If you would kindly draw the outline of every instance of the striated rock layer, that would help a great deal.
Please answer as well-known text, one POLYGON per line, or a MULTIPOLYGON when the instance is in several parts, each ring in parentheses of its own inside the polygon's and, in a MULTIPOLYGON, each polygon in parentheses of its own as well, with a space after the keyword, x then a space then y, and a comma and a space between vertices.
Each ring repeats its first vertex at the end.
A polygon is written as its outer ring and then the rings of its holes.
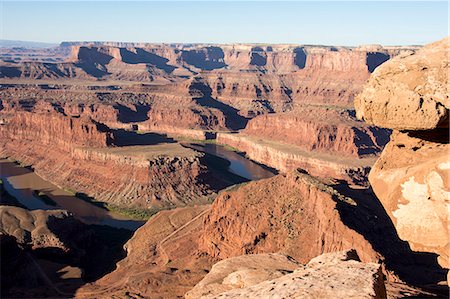
POLYGON ((368 126, 361 122, 357 121, 350 115, 350 111, 339 109, 325 109, 318 107, 305 107, 294 112, 279 114, 269 114, 256 117, 249 121, 243 133, 254 137, 259 138, 277 141, 288 144, 296 145, 306 151, 312 151, 358 157, 372 156, 378 154, 389 140, 389 130, 382 129, 368 126))
POLYGON ((439 262, 443 267, 450 268, 449 255, 450 247, 448 213, 450 206, 450 196, 449 181, 450 173, 448 116, 449 108, 448 79, 449 63, 448 59, 449 45, 449 37, 441 41, 428 45, 413 55, 397 58, 383 65, 375 71, 364 90, 355 102, 358 116, 370 123, 401 131, 395 131, 391 140, 370 172, 369 180, 374 190, 396 227, 400 238, 408 242, 413 250, 438 253, 439 262))
POLYGON ((357 184, 365 185, 370 167, 376 159, 370 157, 361 159, 357 159, 343 155, 339 155, 314 151, 308 151, 297 146, 285 143, 276 142, 269 140, 264 140, 242 133, 237 134, 217 133, 217 143, 226 145, 245 153, 248 158, 276 169, 284 173, 298 169, 302 169, 312 175, 329 180, 335 179, 357 184))
POLYGON ((2 126, 0 126, 0 135, 6 140, 16 139, 17 140, 31 140, 38 141, 42 144, 51 145, 51 144, 59 146, 63 148, 67 148, 74 144, 81 146, 98 147, 105 147, 112 143, 113 137, 111 133, 104 130, 98 125, 94 123, 88 118, 73 118, 65 117, 56 113, 45 113, 39 114, 27 112, 16 112, 12 114, 2 114, 2 126))
POLYGON ((203 154, 183 147, 175 142, 141 146, 105 147, 114 140, 112 132, 101 132, 99 126, 84 118, 69 118, 56 113, 39 114, 24 112, 12 115, 8 113, 0 130, 0 154, 32 165, 37 174, 49 181, 61 187, 83 193, 93 197, 97 200, 103 201, 126 207, 138 207, 143 208, 156 207, 160 208, 186 204, 190 202, 203 202, 207 200, 207 195, 212 192, 208 186, 201 181, 200 176, 205 172, 205 168, 199 161, 203 154))

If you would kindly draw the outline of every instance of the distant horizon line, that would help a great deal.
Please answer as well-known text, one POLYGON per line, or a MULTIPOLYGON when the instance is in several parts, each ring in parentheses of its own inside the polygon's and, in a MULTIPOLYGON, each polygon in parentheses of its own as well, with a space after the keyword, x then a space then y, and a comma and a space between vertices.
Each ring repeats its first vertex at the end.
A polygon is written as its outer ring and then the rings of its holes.
MULTIPOLYGON (((58 42, 47 42, 32 40, 10 39, 0 39, 0 47, 3 47, 1 43, 6 42, 31 43, 51 45, 60 45, 64 43, 106 43, 129 44, 147 44, 162 45, 160 44, 169 45, 267 45, 306 46, 312 46, 335 47, 356 47, 371 46, 394 47, 421 47, 426 45, 430 43, 403 44, 392 44, 370 43, 366 43, 355 45, 343 45, 315 43, 282 43, 276 42, 272 43, 268 42, 153 42, 147 41, 143 42, 135 41, 122 41, 100 40, 65 40, 58 42)), ((443 39, 448 36, 446 36, 431 42, 432 43, 443 39)))

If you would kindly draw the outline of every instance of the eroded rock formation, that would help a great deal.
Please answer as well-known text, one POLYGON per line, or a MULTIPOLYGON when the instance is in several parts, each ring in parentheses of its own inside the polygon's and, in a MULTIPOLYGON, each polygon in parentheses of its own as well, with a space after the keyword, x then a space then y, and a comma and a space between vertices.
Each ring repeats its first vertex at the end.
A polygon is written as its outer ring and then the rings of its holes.
POLYGON ((186 298, 272 298, 276 297, 293 298, 386 298, 386 291, 382 276, 381 265, 374 263, 361 263, 355 252, 349 251, 324 254, 314 258, 307 264, 292 271, 285 271, 291 274, 280 275, 276 278, 265 277, 267 272, 266 265, 273 271, 279 268, 267 264, 265 255, 253 255, 242 256, 225 260, 214 265, 211 271, 193 290, 186 294, 186 298), (240 259, 243 261, 234 270, 232 263, 240 259), (256 266, 249 264, 255 259, 259 262, 256 266), (227 289, 231 290, 223 292, 227 289))
POLYGON ((206 295, 215 294, 219 294, 237 288, 243 288, 251 286, 267 280, 271 280, 292 272, 301 265, 291 258, 280 254, 250 254, 226 259, 214 264, 210 271, 193 289, 186 293, 185 298, 190 299, 199 298, 206 295))
POLYGON ((383 65, 375 71, 364 90, 355 101, 357 115, 369 123, 396 130, 382 154, 370 172, 369 180, 375 192, 395 225, 400 238, 408 242, 414 251, 436 252, 439 256, 439 263, 444 267, 449 268, 449 232, 448 213, 450 205, 449 183, 450 167, 448 136, 448 122, 449 104, 448 81, 449 63, 448 59, 449 47, 449 38, 429 45, 412 55, 399 57, 383 65))

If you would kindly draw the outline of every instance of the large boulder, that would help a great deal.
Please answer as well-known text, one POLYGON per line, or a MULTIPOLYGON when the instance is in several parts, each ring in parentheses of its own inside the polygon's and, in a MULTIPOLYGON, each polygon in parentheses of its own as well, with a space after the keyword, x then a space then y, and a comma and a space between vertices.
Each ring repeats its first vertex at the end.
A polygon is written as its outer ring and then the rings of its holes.
POLYGON ((394 129, 391 139, 370 172, 369 179, 374 191, 394 224, 400 238, 408 242, 412 250, 416 251, 437 253, 440 265, 449 269, 449 227, 448 218, 450 206, 449 177, 450 179, 449 135, 448 110, 450 105, 448 92, 449 52, 449 37, 437 42, 426 46, 415 54, 405 57, 398 57, 380 66, 373 74, 364 90, 355 100, 357 115, 370 123, 387 128, 394 129))
POLYGON ((449 37, 429 45, 409 56, 401 55, 394 58, 383 64, 375 70, 362 92, 355 99, 355 106, 358 118, 362 118, 367 122, 381 127, 402 130, 428 130, 440 127, 449 128, 448 120, 450 104, 448 89, 449 63, 448 57, 449 49, 449 37))

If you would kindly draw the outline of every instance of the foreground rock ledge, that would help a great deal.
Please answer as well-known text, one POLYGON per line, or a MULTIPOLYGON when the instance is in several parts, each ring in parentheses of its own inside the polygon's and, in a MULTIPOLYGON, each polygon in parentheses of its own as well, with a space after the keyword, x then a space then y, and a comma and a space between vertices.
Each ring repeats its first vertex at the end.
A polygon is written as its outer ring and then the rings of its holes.
POLYGON ((284 269, 292 267, 294 262, 281 255, 271 255, 265 254, 241 256, 225 260, 214 265, 210 273, 192 290, 186 294, 185 298, 268 298, 386 298, 386 291, 381 272, 381 265, 374 263, 361 263, 354 250, 325 254, 314 258, 305 266, 300 267, 289 274, 283 275, 277 274, 284 269), (275 266, 274 260, 281 264, 271 270, 266 262, 270 262, 271 266, 275 266), (264 278, 277 275, 281 277, 260 282, 264 278), (232 289, 224 293, 224 289, 232 289))

